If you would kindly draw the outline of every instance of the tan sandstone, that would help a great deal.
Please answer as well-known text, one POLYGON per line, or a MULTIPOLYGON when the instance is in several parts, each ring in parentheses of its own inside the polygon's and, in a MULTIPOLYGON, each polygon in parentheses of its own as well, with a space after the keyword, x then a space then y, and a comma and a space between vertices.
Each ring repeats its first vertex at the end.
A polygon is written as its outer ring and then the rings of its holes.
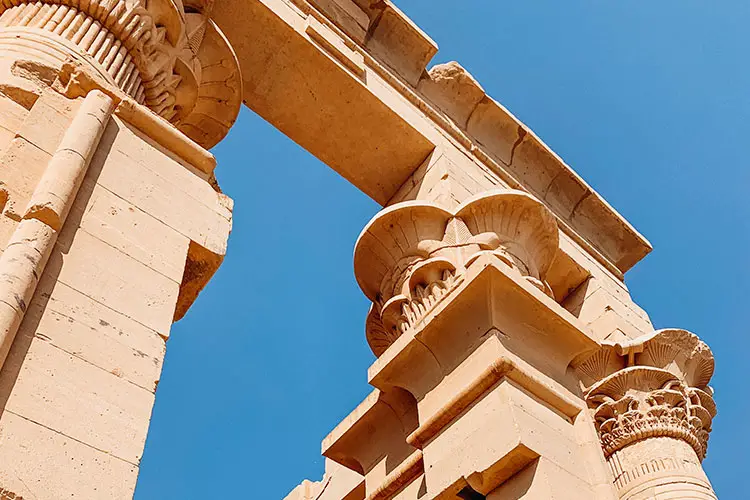
POLYGON ((711 352, 694 334, 678 329, 654 330, 646 312, 633 302, 622 276, 652 249, 649 243, 535 134, 494 98, 456 61, 427 68, 438 45, 389 0, 134 0, 130 1, 12 0, 0 2, 0 447, 0 499, 132 499, 171 324, 183 317, 223 260, 232 223, 232 200, 220 192, 214 176, 215 159, 208 150, 227 134, 244 103, 384 207, 364 229, 355 247, 354 273, 371 306, 363 333, 376 358, 366 373, 373 392, 321 442, 327 468, 321 481, 305 480, 290 492, 287 500, 548 499, 596 499, 717 498, 701 466, 716 409, 709 384, 714 367, 711 352))

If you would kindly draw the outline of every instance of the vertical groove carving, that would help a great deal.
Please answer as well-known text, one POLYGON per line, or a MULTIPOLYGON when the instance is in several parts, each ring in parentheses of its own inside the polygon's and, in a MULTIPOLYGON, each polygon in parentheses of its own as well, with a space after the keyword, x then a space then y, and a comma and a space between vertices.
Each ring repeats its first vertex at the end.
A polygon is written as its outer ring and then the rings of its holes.
POLYGON ((211 0, 189 0, 185 3, 168 0, 41 0, 30 2, 3 0, 0 4, 0 31, 5 31, 0 52, 25 35, 32 39, 43 33, 60 37, 76 47, 77 51, 65 44, 52 50, 41 42, 40 52, 57 60, 72 52, 91 56, 83 62, 93 65, 104 76, 133 98, 176 126, 203 147, 210 148, 226 134, 237 117, 242 99, 242 84, 236 56, 221 32, 210 19, 211 0))
POLYGON ((693 334, 684 330, 666 329, 654 332, 626 343, 605 345, 596 352, 587 354, 573 364, 585 389, 586 401, 593 414, 602 449, 611 470, 614 483, 622 500, 648 500, 656 496, 705 499, 717 499, 700 463, 705 456, 716 407, 708 384, 713 373, 714 360, 709 348, 693 334))

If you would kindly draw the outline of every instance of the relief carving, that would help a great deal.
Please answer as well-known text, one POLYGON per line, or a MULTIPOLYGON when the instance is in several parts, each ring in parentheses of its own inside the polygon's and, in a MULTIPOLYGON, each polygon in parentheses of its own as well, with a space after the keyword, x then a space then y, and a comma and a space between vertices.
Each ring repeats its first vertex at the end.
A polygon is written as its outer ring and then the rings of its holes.
POLYGON ((9 0, 0 3, 0 43, 11 48, 18 38, 36 41, 50 55, 70 54, 92 66, 111 83, 173 124, 205 148, 210 148, 224 137, 235 120, 241 106, 242 84, 236 56, 221 32, 210 19, 212 0, 191 0, 184 3, 165 0, 42 0, 33 1, 9 0))
POLYGON ((365 295, 373 301, 366 325, 367 339, 377 357, 403 333, 414 327, 462 281, 466 269, 482 254, 491 253, 503 261, 534 286, 551 296, 551 290, 545 279, 558 247, 558 229, 554 217, 538 200, 523 192, 512 190, 496 190, 470 199, 451 212, 431 203, 421 202, 404 202, 389 207, 379 213, 364 229, 355 247, 354 264, 356 278, 365 295))
POLYGON ((711 422, 716 410, 710 395, 703 390, 687 386, 667 371, 646 367, 629 367, 609 377, 591 389, 587 397, 588 406, 594 410, 594 415, 604 452, 608 456, 634 442, 653 437, 670 437, 683 440, 693 448, 700 459, 705 457, 711 422))
POLYGON ((627 342, 605 345, 597 352, 586 355, 574 364, 584 386, 587 404, 593 411, 603 450, 606 457, 634 442, 653 437, 670 437, 688 442, 701 461, 705 456, 712 420, 716 413, 716 407, 712 397, 712 390, 708 385, 714 369, 714 360, 709 347, 695 335, 684 330, 666 328, 627 342))
POLYGON ((622 498, 640 498, 638 491, 667 484, 674 479, 687 477, 698 498, 716 498, 699 464, 705 458, 713 419, 717 413, 712 390, 708 385, 714 371, 714 358, 708 346, 692 333, 677 329, 663 329, 623 343, 605 344, 596 352, 584 354, 572 364, 579 377, 587 404, 592 412, 602 448, 613 475, 615 484, 622 498))

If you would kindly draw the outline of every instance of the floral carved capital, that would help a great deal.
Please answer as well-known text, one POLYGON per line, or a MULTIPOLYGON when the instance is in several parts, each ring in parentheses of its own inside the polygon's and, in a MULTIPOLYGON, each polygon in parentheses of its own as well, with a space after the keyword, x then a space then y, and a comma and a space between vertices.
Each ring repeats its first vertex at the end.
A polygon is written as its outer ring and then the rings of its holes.
MULTIPOLYGON (((238 115, 242 97, 242 83, 236 56, 222 33, 209 18, 213 0, 113 0, 7 0, 0 3, 0 38, 6 41, 21 38, 39 40, 42 45, 54 40, 81 61, 90 65, 112 84, 174 125, 203 147, 210 148, 225 136, 238 115)), ((56 51, 43 49, 50 55, 56 51)))
POLYGON ((546 294, 552 295, 546 276, 558 248, 558 229, 554 216, 538 200, 526 193, 514 190, 495 190, 470 199, 451 212, 435 204, 423 202, 407 202, 396 204, 382 211, 365 227, 356 244, 354 258, 355 275, 362 290, 373 303, 366 325, 367 339, 374 353, 378 356, 403 333, 412 328, 462 281, 466 269, 482 254, 493 254, 546 294))
POLYGON ((714 369, 714 360, 709 348, 693 334, 684 330, 667 329, 657 331, 626 343, 608 344, 574 362, 574 366, 585 388, 584 392, 588 407, 592 410, 603 450, 607 457, 630 444, 654 437, 669 437, 687 442, 695 451, 700 461, 705 457, 712 421, 717 412, 712 390, 708 385, 714 369))

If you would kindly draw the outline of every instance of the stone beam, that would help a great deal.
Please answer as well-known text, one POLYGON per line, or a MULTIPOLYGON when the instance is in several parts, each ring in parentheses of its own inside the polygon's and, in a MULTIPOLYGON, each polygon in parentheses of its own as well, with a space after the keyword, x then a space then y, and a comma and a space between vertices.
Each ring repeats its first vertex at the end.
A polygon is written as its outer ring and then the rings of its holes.
POLYGON ((212 17, 234 48, 242 71, 245 104, 382 205, 410 199, 432 200, 450 208, 481 192, 498 187, 526 190, 542 201, 557 216, 559 229, 618 278, 651 250, 650 244, 535 134, 483 90, 480 84, 456 62, 425 69, 437 50, 437 45, 389 1, 349 0, 226 0, 213 6, 212 17))
POLYGON ((292 139, 331 167, 379 203, 385 205, 434 148, 434 144, 402 115, 409 111, 407 105, 391 98, 389 103, 376 88, 388 86, 366 68, 363 55, 329 27, 282 0, 220 1, 214 7, 213 18, 226 34, 239 59, 243 78, 245 104, 292 139))

